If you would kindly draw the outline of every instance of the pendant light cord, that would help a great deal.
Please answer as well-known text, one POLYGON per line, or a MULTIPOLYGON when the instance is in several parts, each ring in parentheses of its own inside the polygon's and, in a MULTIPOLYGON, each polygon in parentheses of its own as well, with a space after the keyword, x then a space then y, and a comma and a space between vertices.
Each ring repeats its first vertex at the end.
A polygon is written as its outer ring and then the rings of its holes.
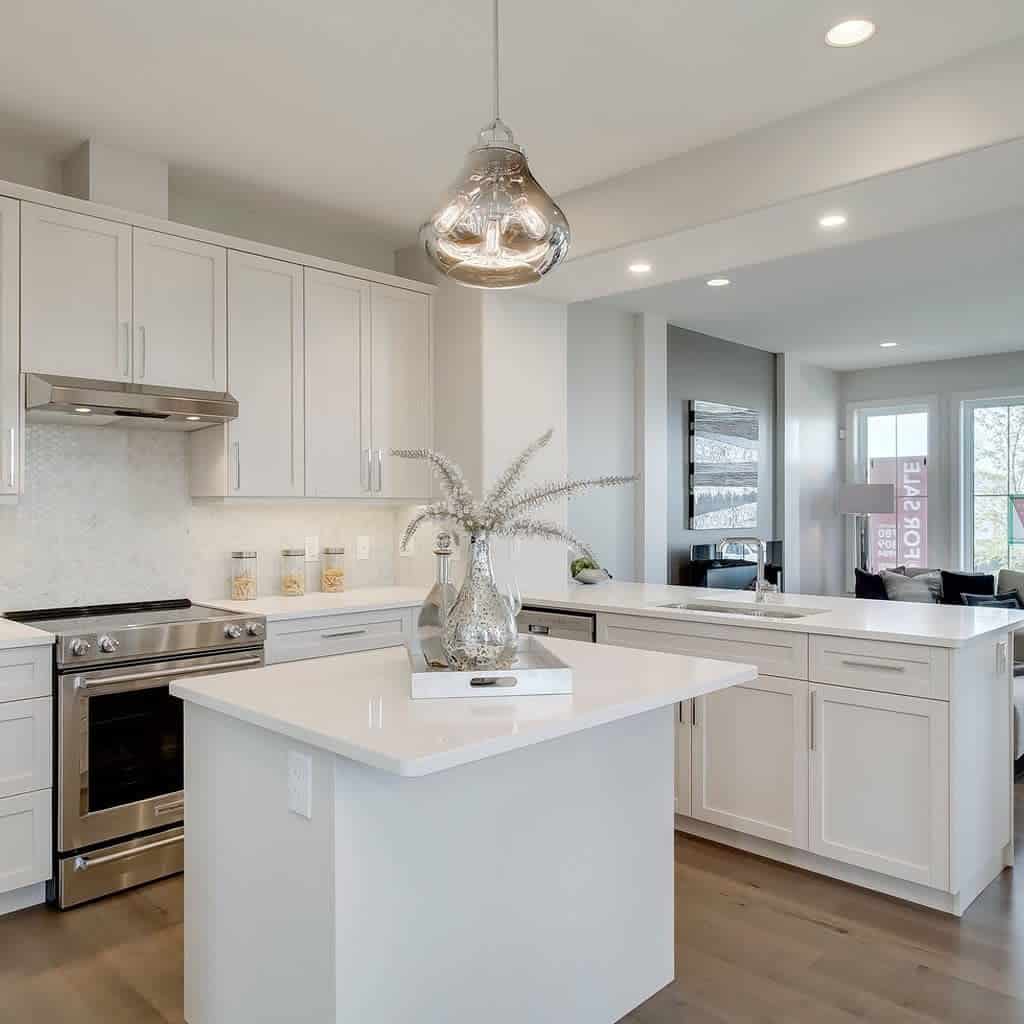
POLYGON ((500 58, 499 35, 499 0, 494 0, 493 5, 493 67, 494 79, 493 96, 494 118, 495 125, 500 121, 500 58))

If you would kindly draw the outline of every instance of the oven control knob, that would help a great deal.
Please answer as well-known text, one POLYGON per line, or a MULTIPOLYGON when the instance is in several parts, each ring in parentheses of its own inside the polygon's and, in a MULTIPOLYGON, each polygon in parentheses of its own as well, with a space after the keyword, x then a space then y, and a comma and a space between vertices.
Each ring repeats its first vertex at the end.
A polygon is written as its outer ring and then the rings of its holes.
POLYGON ((117 651, 120 646, 120 641, 109 636, 103 635, 98 640, 98 647, 101 652, 106 653, 112 653, 117 651))
POLYGON ((91 644, 85 640, 80 638, 76 638, 70 641, 69 647, 70 651, 73 656, 84 656, 91 648, 91 644))
POLYGON ((224 633, 226 638, 231 639, 239 639, 242 635, 242 627, 236 624, 232 624, 225 627, 224 633))
POLYGON ((247 631, 250 636, 259 637, 263 636, 265 632, 265 626, 261 623, 250 623, 247 628, 247 631))

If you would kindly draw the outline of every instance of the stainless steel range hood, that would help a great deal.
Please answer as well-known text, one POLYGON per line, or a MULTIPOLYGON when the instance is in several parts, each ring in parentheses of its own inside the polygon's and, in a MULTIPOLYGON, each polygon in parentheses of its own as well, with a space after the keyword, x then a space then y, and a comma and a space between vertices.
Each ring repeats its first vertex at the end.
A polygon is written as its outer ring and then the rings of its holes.
POLYGON ((37 374, 25 374, 25 399, 27 418, 30 422, 73 422, 80 425, 141 427, 151 429, 195 430, 236 419, 238 415, 238 403, 229 393, 182 389, 37 374))

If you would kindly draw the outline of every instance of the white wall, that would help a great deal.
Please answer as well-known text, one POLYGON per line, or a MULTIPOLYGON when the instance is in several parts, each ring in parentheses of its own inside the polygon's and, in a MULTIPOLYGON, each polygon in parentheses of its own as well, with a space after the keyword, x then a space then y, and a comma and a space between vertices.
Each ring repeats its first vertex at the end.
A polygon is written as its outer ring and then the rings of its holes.
POLYGON ((336 502, 193 503, 188 495, 186 438, 181 433, 69 426, 30 425, 26 437, 26 491, 17 505, 0 505, 0 609, 22 609, 120 601, 227 597, 228 553, 235 548, 254 548, 261 553, 261 591, 275 592, 281 546, 302 546, 305 536, 318 535, 321 544, 344 543, 349 552, 348 571, 350 586, 392 583, 396 574, 394 548, 396 508, 336 502), (371 560, 355 561, 355 537, 361 533, 371 537, 371 560))
MULTIPOLYGON (((584 478, 611 474, 630 475, 636 471, 636 358, 642 324, 640 317, 592 302, 568 306, 567 347, 568 466, 571 477, 584 478)), ((634 487, 599 489, 569 500, 568 527, 592 547, 597 559, 616 579, 630 581, 638 579, 636 564, 637 500, 634 487)))
POLYGON ((1001 395, 1024 396, 1024 354, 1019 352, 845 372, 840 375, 841 398, 846 411, 857 402, 919 398, 936 399, 937 421, 931 434, 934 450, 929 453, 929 564, 941 567, 960 566, 959 449, 959 402, 965 398, 1001 395))
POLYGON ((788 592, 826 595, 843 593, 844 535, 842 520, 837 511, 837 488, 843 477, 843 464, 839 436, 842 420, 839 374, 831 370, 802 363, 798 358, 788 354, 780 356, 780 453, 785 571, 785 587, 788 592))

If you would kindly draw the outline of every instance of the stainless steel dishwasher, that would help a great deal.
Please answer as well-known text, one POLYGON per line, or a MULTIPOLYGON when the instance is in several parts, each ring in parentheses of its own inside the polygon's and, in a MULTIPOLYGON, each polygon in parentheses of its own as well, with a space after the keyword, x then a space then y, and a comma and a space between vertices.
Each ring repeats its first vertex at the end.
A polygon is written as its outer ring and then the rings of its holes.
POLYGON ((545 609, 533 607, 524 607, 517 617, 518 632, 541 636, 548 636, 592 643, 596 642, 596 618, 594 614, 556 609, 545 609))

